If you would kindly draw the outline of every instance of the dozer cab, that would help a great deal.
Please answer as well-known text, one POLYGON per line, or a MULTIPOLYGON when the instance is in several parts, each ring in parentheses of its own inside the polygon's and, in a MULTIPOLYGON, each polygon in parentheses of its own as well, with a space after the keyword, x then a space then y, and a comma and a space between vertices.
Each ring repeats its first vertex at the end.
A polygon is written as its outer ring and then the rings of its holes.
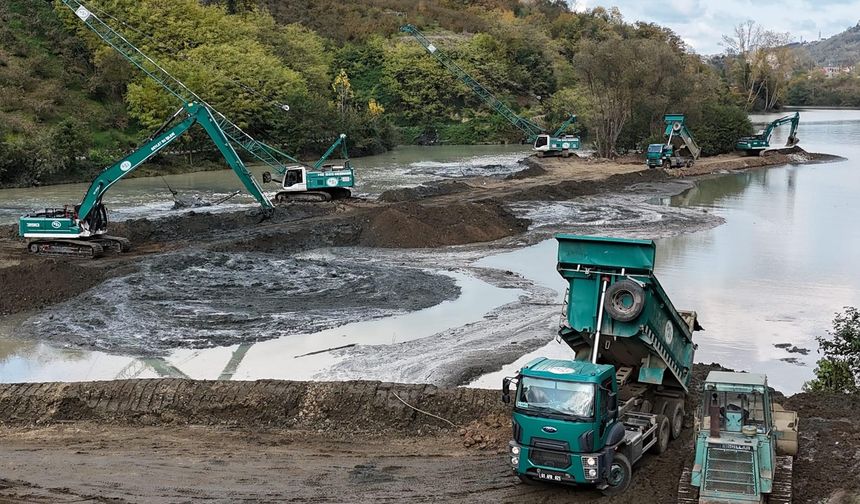
POLYGON ((701 406, 696 419, 695 458, 693 467, 684 469, 679 485, 678 504, 714 504, 751 503, 790 504, 793 458, 798 449, 798 422, 796 413, 784 410, 780 405, 773 403, 766 377, 761 374, 712 371, 703 386, 701 406))

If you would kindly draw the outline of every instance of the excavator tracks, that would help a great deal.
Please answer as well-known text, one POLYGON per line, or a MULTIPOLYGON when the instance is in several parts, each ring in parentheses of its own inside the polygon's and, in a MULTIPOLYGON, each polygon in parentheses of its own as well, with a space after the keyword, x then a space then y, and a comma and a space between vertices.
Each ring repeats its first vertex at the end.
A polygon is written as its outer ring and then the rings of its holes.
POLYGON ((277 193, 275 197, 275 202, 279 204, 284 204, 300 202, 326 202, 334 200, 345 199, 350 198, 351 193, 348 189, 340 188, 334 188, 330 190, 295 192, 282 191, 277 193))
POLYGON ((102 256, 104 252, 102 245, 94 241, 68 239, 68 240, 33 241, 28 244, 28 249, 31 253, 43 256, 60 257, 69 257, 91 259, 97 258, 102 256))
POLYGON ((791 504, 792 500, 793 459, 791 456, 777 456, 775 462, 775 473, 772 487, 772 491, 767 500, 768 504, 791 504))
POLYGON ((128 252, 131 248, 131 243, 127 238, 103 235, 97 238, 85 240, 71 239, 37 240, 31 241, 28 245, 29 252, 41 256, 93 259, 103 256, 105 252, 120 253, 128 252))

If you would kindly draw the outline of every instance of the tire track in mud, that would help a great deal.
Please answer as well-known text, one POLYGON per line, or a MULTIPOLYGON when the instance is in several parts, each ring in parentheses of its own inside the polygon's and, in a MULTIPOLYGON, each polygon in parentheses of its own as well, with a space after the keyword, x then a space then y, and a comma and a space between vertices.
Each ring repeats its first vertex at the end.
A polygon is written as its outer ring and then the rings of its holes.
POLYGON ((227 424, 253 426, 258 425, 307 429, 334 424, 344 431, 401 431, 448 428, 447 424, 419 413, 403 404, 397 396, 415 407, 438 415, 460 425, 506 411, 493 391, 473 389, 444 389, 433 386, 361 381, 343 382, 301 382, 268 380, 254 381, 198 381, 182 379, 155 379, 94 382, 6 384, 0 385, 0 424, 41 424, 74 421, 95 421, 116 424, 227 424))

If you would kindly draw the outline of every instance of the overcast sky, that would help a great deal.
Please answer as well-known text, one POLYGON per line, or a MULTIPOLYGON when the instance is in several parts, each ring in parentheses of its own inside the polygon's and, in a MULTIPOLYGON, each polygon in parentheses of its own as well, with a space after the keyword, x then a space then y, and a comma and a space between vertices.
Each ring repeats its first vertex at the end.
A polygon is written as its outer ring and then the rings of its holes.
POLYGON ((578 11, 598 6, 607 7, 618 6, 627 22, 641 21, 654 22, 671 28, 697 53, 707 55, 723 52, 723 48, 719 45, 723 34, 730 34, 734 26, 748 19, 753 19, 772 31, 791 32, 793 40, 817 40, 820 32, 824 39, 857 24, 860 19, 860 0, 759 0, 755 1, 739 0, 617 0, 613 1, 593 0, 567 0, 578 11))

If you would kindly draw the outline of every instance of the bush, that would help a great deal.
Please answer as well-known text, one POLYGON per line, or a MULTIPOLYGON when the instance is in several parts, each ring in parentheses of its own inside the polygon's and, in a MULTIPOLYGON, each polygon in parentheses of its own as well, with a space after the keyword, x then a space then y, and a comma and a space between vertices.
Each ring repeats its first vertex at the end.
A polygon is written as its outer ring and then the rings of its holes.
POLYGON ((736 143, 739 138, 753 134, 753 127, 746 113, 739 107, 732 105, 709 104, 704 106, 701 119, 690 125, 695 139, 701 148, 703 156, 710 156, 733 151, 736 143))
POLYGON ((858 391, 858 382, 860 382, 860 311, 854 307, 846 307, 844 312, 835 316, 832 329, 827 336, 818 336, 819 351, 824 354, 824 358, 818 361, 815 372, 816 378, 804 384, 804 390, 811 391, 823 391, 847 393, 858 391))

